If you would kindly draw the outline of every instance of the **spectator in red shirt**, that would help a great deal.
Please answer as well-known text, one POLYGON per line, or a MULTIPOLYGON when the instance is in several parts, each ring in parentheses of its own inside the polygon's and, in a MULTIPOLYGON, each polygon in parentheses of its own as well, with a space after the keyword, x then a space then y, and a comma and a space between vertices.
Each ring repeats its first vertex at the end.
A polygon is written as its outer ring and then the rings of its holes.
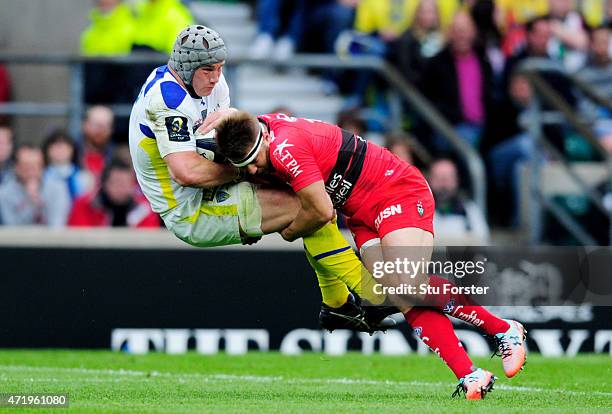
POLYGON ((152 210, 144 197, 137 195, 137 186, 133 172, 129 165, 116 159, 106 167, 102 175, 102 182, 99 190, 76 199, 68 221, 68 226, 83 227, 159 227, 159 218, 152 210))
POLYGON ((111 140, 113 129, 114 116, 112 111, 108 107, 99 105, 90 108, 87 112, 82 125, 82 131, 83 135, 80 144, 81 167, 92 174, 97 179, 99 179, 104 169, 106 163, 110 158, 113 150, 111 140))

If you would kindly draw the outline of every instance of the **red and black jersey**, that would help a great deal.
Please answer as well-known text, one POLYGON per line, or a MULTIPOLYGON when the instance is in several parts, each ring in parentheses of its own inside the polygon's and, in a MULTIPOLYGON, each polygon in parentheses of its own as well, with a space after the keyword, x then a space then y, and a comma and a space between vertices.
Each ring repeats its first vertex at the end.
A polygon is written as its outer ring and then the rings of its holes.
MULTIPOLYGON (((259 118, 268 125, 270 132, 270 160, 277 176, 291 185, 295 192, 318 181, 327 182, 338 161, 340 151, 343 144, 343 129, 321 121, 290 117, 283 114, 267 114, 259 118)), ((359 176, 355 181, 349 197, 339 209, 350 217, 364 204, 376 197, 381 189, 398 179, 410 165, 397 157, 386 149, 370 142, 365 143, 361 138, 356 138, 355 145, 361 140, 366 145, 359 176)), ((344 144, 348 142, 344 133, 344 144)))

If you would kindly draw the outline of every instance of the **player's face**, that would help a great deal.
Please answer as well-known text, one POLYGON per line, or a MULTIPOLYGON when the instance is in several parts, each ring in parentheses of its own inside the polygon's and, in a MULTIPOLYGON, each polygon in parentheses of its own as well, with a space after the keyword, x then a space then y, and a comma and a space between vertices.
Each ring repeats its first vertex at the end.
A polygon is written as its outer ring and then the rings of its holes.
POLYGON ((209 96, 212 92, 213 89, 220 79, 222 74, 222 69, 226 61, 221 61, 223 62, 199 67, 194 74, 192 81, 192 85, 197 95, 203 97, 209 96))
POLYGON ((255 160, 250 164, 246 168, 247 172, 252 175, 265 174, 270 172, 269 151, 269 135, 267 131, 263 131, 263 141, 262 146, 255 160))

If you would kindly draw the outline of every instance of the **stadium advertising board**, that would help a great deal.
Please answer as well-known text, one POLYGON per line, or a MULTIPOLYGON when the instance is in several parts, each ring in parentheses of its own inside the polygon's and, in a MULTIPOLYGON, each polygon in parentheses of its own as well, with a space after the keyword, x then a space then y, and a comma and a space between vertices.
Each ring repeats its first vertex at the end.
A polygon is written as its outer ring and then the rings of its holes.
MULTIPOLYGON (((1 248, 0 252, 5 268, 0 305, 6 316, 0 324, 0 347, 69 348, 101 348, 143 353, 153 350, 170 353, 182 353, 192 350, 203 354, 226 353, 239 354, 252 350, 276 350, 288 354, 297 354, 311 350, 337 355, 353 350, 368 354, 377 352, 389 355, 429 352, 404 323, 389 332, 371 335, 340 330, 331 334, 321 331, 317 322, 320 299, 315 277, 302 254, 295 251, 164 250, 1 248)), ((580 352, 610 353, 612 338, 612 307, 602 306, 607 286, 597 281, 595 285, 601 294, 597 303, 562 303, 572 291, 560 285, 565 270, 573 268, 566 263, 560 265, 549 250, 548 255, 536 255, 511 263, 511 254, 497 271, 505 281, 504 290, 513 285, 508 280, 513 275, 528 285, 511 294, 521 298, 521 306, 514 306, 510 300, 485 304, 497 307, 496 313, 523 321, 529 331, 529 349, 547 356, 572 356, 580 352), (539 280, 535 286, 527 283, 532 280, 539 280), (543 291, 556 293, 542 296, 543 291)), ((457 334, 472 355, 489 355, 493 348, 486 339, 466 325, 457 326, 457 334)), ((491 255, 488 261, 502 263, 491 255)), ((560 256, 567 257, 568 253, 561 251, 560 256)))

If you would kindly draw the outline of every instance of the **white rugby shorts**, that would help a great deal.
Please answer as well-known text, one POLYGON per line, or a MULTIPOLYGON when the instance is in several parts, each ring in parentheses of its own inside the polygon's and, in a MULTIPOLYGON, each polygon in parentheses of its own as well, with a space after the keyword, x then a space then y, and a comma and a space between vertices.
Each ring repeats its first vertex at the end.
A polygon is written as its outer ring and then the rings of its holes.
POLYGON ((261 230, 262 212, 256 193, 258 186, 247 181, 234 184, 227 184, 211 189, 204 189, 196 196, 173 209, 162 217, 168 229, 180 239, 191 245, 198 247, 210 247, 240 244, 243 236, 256 237, 264 235, 261 230))

